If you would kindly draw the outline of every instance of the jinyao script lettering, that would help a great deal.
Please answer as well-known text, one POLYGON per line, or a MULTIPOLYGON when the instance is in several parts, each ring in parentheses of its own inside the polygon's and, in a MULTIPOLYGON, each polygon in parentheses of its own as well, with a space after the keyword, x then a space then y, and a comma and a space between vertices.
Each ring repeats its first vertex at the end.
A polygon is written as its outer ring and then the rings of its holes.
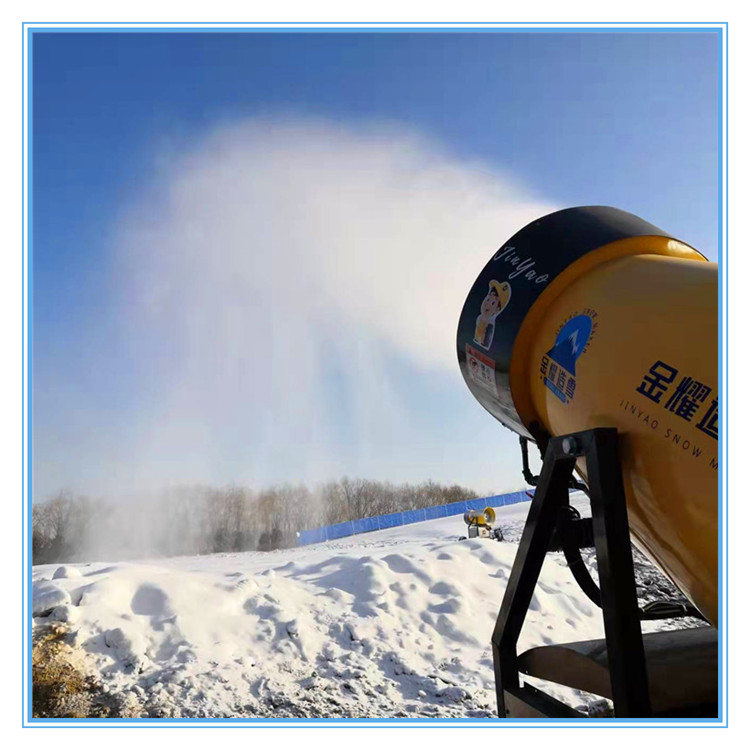
POLYGON ((506 246, 495 254, 493 261, 503 261, 510 264, 515 269, 508 275, 508 279, 513 279, 522 275, 524 278, 537 284, 541 284, 547 282, 549 278, 548 274, 540 274, 534 269, 535 261, 531 258, 523 258, 516 253, 514 247, 506 246))

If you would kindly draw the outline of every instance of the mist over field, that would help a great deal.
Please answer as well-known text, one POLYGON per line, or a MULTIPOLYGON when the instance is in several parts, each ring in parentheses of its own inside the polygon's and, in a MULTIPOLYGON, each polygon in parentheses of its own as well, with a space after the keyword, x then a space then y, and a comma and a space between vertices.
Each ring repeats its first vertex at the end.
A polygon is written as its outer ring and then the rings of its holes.
POLYGON ((250 551, 265 551, 296 546, 298 531, 385 514, 434 506, 477 497, 477 491, 456 485, 442 486, 430 481, 414 486, 345 478, 309 488, 303 485, 285 485, 258 491, 237 485, 220 488, 196 485, 175 487, 159 492, 141 494, 116 501, 61 493, 46 502, 34 504, 32 512, 32 541, 33 563, 136 559, 140 558, 250 551))

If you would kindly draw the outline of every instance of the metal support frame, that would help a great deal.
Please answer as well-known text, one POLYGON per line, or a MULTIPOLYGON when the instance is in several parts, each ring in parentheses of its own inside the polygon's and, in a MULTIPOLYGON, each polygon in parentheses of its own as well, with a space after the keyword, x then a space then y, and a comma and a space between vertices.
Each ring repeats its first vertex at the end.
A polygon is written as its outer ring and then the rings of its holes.
MULTIPOLYGON (((613 428, 597 428, 582 432, 550 439, 546 450, 541 473, 492 637, 498 716, 506 717, 506 699, 539 705, 539 692, 520 685, 518 664, 517 643, 552 536, 562 509, 568 506, 568 489, 577 458, 584 456, 586 463, 608 659, 615 716, 623 718, 646 718, 651 716, 646 663, 641 632, 624 490, 617 448, 617 431, 613 428)), ((549 715, 570 716, 564 707, 549 715)), ((547 701, 545 705, 554 711, 554 704, 547 701)))

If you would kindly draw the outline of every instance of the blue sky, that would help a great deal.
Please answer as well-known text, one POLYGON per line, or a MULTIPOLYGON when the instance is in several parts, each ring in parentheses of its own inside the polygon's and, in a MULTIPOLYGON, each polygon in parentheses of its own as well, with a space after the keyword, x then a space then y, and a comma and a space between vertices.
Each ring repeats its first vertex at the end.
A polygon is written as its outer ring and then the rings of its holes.
MULTIPOLYGON (((284 153, 302 153, 296 205, 317 200, 316 173, 329 194, 348 179, 346 166, 368 164, 373 147, 400 155, 417 138, 420 170, 459 169, 484 197, 502 187, 503 201, 551 207, 607 203, 637 213, 716 259, 718 226, 718 37, 717 33, 35 33, 33 39, 33 367, 35 500, 62 488, 95 493, 121 491, 126 485, 188 481, 267 483, 316 480, 348 474, 382 479, 459 481, 485 491, 519 487, 515 438, 472 401, 454 364, 410 356, 394 327, 371 311, 357 325, 357 352, 335 340, 334 313, 322 302, 334 292, 326 286, 302 324, 309 367, 285 381, 290 355, 279 342, 265 361, 275 377, 260 378, 264 359, 247 360, 236 348, 259 351, 268 344, 263 326, 238 337, 249 296, 245 292, 220 346, 182 323, 187 314, 173 296, 163 296, 159 273, 183 277, 196 302, 188 311, 224 310, 207 289, 214 282, 225 296, 234 279, 259 271, 231 256, 208 263, 217 250, 211 240, 192 248, 187 266, 158 244, 135 265, 134 236, 171 237, 185 229, 191 214, 178 212, 190 178, 211 198, 216 184, 240 185, 261 161, 269 182, 287 169, 284 153), (228 182, 211 182, 213 152, 239 171, 228 182), (201 393, 229 394, 226 404, 211 400, 184 417, 201 393), (219 363, 208 374, 196 360, 202 351, 219 363), (256 392, 279 382, 288 390, 273 397, 256 392), (388 400, 389 410, 362 405, 363 397, 388 400), (153 288, 144 291, 138 269, 147 269, 153 288), (256 391, 249 395, 242 384, 258 377, 256 391), (180 384, 180 393, 165 392, 165 382, 180 384), (310 399, 320 402, 320 410, 306 411, 310 399), (298 389, 299 404, 287 395, 298 389)), ((384 214, 405 202, 382 189, 376 204, 384 214)), ((277 223, 295 223, 295 208, 275 200, 277 223)), ((384 258, 378 273, 397 288, 402 270, 388 267, 384 258)), ((400 165, 378 179, 384 185, 401 179, 400 165)), ((342 283, 368 284, 353 266, 342 283)), ((223 225, 244 220, 241 208, 222 217, 223 225)), ((306 282, 293 278, 274 287, 277 301, 283 289, 306 282)), ((440 192, 439 180, 425 181, 426 191, 440 192)), ((342 231, 356 245, 356 228, 347 225, 342 231)), ((327 226, 318 244, 331 247, 327 226)), ((476 257, 490 256, 492 246, 481 246, 476 257)), ((269 248, 279 246, 282 238, 271 233, 269 248)), ((257 236, 246 252, 261 252, 257 236)), ((507 239, 499 225, 495 245, 507 239)), ((387 296, 388 283, 372 287, 387 296)), ((484 261, 469 270, 473 279, 484 261)))

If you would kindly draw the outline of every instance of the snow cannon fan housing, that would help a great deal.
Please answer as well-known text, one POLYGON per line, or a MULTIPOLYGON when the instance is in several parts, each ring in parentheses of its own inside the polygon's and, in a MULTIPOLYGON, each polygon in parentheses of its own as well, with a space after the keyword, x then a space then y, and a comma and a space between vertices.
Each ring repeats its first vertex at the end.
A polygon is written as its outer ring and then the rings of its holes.
MULTIPOLYGON (((508 428, 545 446, 547 438, 599 427, 616 427, 621 436, 620 453, 632 541, 672 579, 714 626, 717 618, 718 539, 718 268, 697 251, 635 215, 614 208, 597 206, 566 209, 543 217, 522 228, 493 254, 470 290, 459 320, 457 342, 458 363, 467 386, 483 407, 508 428)), ((586 479, 586 463, 579 458, 576 471, 586 479)))
POLYGON ((470 525, 491 527, 496 518, 495 510, 491 507, 487 507, 484 511, 480 512, 475 510, 469 510, 464 513, 464 521, 469 527, 470 525))

